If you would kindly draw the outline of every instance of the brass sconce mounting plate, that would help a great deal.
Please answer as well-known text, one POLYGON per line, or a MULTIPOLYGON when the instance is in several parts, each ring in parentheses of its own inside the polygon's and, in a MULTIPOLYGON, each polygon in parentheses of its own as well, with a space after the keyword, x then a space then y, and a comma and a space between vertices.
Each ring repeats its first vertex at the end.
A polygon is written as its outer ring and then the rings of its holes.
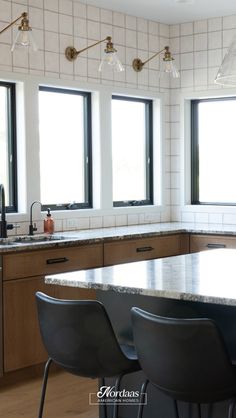
POLYGON ((140 72, 142 69, 144 64, 143 63, 141 59, 137 58, 133 60, 132 65, 133 69, 137 72, 140 72))
POLYGON ((77 58, 78 52, 74 47, 70 46, 68 46, 65 51, 65 55, 66 57, 69 61, 73 61, 77 58))

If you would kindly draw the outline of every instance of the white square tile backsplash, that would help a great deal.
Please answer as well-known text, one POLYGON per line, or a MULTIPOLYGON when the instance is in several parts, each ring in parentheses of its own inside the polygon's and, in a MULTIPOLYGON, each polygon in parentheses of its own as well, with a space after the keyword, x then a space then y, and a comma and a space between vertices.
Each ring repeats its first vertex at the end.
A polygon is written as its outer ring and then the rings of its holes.
POLYGON ((208 55, 207 51, 197 51, 199 52, 194 52, 194 68, 207 68, 207 63, 208 55))
MULTIPOLYGON (((213 208, 203 213, 199 209, 189 211, 182 204, 182 194, 181 185, 182 165, 181 115, 180 106, 181 94, 186 91, 221 89, 213 83, 216 73, 226 50, 236 32, 236 15, 173 25, 168 25, 121 13, 83 4, 76 0, 28 0, 6 1, 0 0, 1 19, 0 29, 28 7, 30 20, 39 48, 37 54, 9 52, 13 34, 17 29, 6 31, 0 38, 0 71, 5 71, 31 74, 65 80, 77 80, 85 82, 135 89, 135 93, 140 89, 150 92, 162 92, 166 94, 166 113, 164 146, 165 152, 164 156, 166 176, 163 182, 165 186, 163 195, 166 203, 166 209, 161 214, 158 210, 151 216, 146 213, 114 215, 113 214, 77 218, 72 228, 66 220, 57 220, 56 229, 61 230, 107 226, 115 226, 140 223, 175 220, 216 223, 236 224, 236 213, 213 208), (80 49, 95 41, 107 36, 111 35, 125 68, 125 72, 118 74, 98 73, 99 60, 104 46, 93 48, 88 52, 84 52, 74 63, 67 61, 64 55, 65 48, 71 44, 80 49), (141 73, 135 73, 131 67, 133 59, 139 56, 144 60, 168 44, 181 71, 181 78, 176 80, 159 79, 159 58, 150 62, 141 73)), ((22 223, 22 232, 26 226, 22 223)))
MULTIPOLYGON (((59 8, 58 4, 58 0, 44 0, 44 6, 45 10, 49 10, 51 11, 58 12, 58 8, 59 8)), ((42 7, 43 9, 43 6, 42 7)))
POLYGON ((181 36, 188 35, 194 34, 193 33, 193 23, 191 22, 189 23, 184 23, 180 25, 181 36))
POLYGON ((181 130, 182 123, 181 118, 181 111, 177 121, 176 105, 181 104, 181 94, 188 92, 200 91, 201 93, 210 90, 219 90, 222 88, 215 84, 214 80, 226 50, 236 33, 236 16, 228 16, 193 22, 193 28, 194 36, 191 35, 191 24, 177 25, 170 26, 170 37, 171 45, 176 46, 177 42, 176 39, 179 39, 180 47, 181 77, 180 82, 180 89, 177 81, 171 82, 171 121, 170 125, 171 131, 171 153, 173 157, 171 159, 171 205, 172 203, 171 217, 172 221, 219 224, 231 225, 236 223, 236 208, 212 207, 205 207, 184 205, 182 185, 181 181, 183 173, 183 140, 181 130), (192 60, 191 55, 193 52, 193 67, 186 68, 191 65, 192 60))
POLYGON ((207 46, 207 34, 205 33, 203 34, 198 34, 194 35, 194 51, 198 51, 205 50, 207 46))
POLYGON ((85 4, 80 3, 76 1, 74 1, 73 4, 73 15, 76 16, 86 19, 87 15, 87 8, 85 4))
POLYGON ((194 32, 195 34, 199 33, 203 33, 207 32, 207 28, 208 24, 207 20, 201 20, 199 21, 195 21, 194 24, 194 32))
POLYGON ((214 18, 208 19, 208 30, 209 32, 214 31, 222 30, 222 17, 216 17, 218 18, 214 18))
POLYGON ((45 10, 44 15, 44 29, 50 31, 55 32, 59 32, 59 17, 58 13, 57 13, 50 11, 45 10))
MULTIPOLYGON (((180 51, 181 53, 192 52, 193 50, 193 39, 194 39, 192 35, 188 36, 181 36, 180 43, 180 51)), ((199 35, 194 35, 197 36, 201 36, 199 35)))
POLYGON ((213 49, 222 48, 222 32, 220 31, 215 31, 217 32, 212 32, 208 33, 208 47, 209 49, 213 49))

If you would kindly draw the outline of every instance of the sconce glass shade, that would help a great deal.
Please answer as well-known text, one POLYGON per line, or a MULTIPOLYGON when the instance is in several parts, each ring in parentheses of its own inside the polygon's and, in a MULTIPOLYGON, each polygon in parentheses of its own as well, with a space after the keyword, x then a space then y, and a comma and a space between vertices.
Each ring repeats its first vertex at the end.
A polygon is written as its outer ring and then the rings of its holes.
POLYGON ((236 84, 236 36, 235 36, 224 58, 216 76, 215 81, 216 84, 231 86, 235 86, 236 84))
POLYGON ((101 72, 106 68, 113 70, 115 72, 120 72, 124 71, 124 68, 122 64, 117 55, 116 51, 105 51, 99 66, 98 71, 101 72))
POLYGON ((30 28, 26 30, 22 30, 19 26, 17 34, 11 48, 11 52, 12 52, 16 49, 15 48, 27 47, 32 50, 35 51, 39 50, 38 49, 38 47, 36 43, 32 34, 32 29, 30 28))
POLYGON ((163 59, 162 70, 166 73, 170 75, 171 77, 175 78, 179 78, 180 76, 180 74, 177 68, 173 59, 169 60, 167 60, 163 59))

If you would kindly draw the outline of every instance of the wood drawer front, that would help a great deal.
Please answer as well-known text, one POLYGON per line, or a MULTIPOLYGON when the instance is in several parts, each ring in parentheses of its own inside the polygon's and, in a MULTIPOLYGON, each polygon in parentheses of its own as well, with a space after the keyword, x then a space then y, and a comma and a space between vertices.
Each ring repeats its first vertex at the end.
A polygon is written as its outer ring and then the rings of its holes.
POLYGON ((128 262, 133 261, 138 261, 150 259, 170 256, 187 253, 189 252, 189 237, 186 233, 185 235, 176 234, 176 235, 153 237, 155 238, 150 238, 133 240, 129 240, 117 242, 107 243, 104 244, 104 264, 105 266, 128 262))
POLYGON ((52 274, 80 269, 99 267, 103 265, 103 244, 97 244, 95 245, 91 245, 69 248, 64 248, 49 250, 45 250, 39 251, 5 255, 3 258, 3 279, 8 280, 41 275, 52 274))
POLYGON ((236 248, 236 237, 227 237, 220 235, 191 235, 190 238, 190 252, 196 252, 213 249, 222 248, 236 248))

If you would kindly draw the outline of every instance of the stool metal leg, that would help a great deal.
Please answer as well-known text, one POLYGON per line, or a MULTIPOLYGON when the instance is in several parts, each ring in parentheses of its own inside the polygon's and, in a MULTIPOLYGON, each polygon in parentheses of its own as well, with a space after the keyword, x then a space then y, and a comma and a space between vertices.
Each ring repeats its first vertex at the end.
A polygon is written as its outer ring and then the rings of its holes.
POLYGON ((138 414, 137 418, 142 418, 144 405, 143 404, 147 387, 149 383, 149 380, 144 380, 146 381, 142 384, 140 398, 140 406, 139 404, 138 414))
POLYGON ((198 418, 201 418, 201 404, 197 404, 198 414, 198 418))
MULTIPOLYGON (((103 417, 103 418, 107 418, 107 405, 104 403, 102 403, 103 417)), ((105 386, 105 378, 101 378, 102 387, 103 386, 105 386)))
POLYGON ((42 388, 40 404, 38 418, 42 418, 43 416, 43 412, 45 397, 47 385, 48 375, 50 366, 52 362, 52 360, 53 359, 49 358, 46 363, 44 371, 43 384, 42 388))
POLYGON ((174 400, 174 405, 175 417, 178 418, 179 418, 178 405, 176 400, 174 400))
POLYGON ((208 403, 207 409, 208 409, 207 413, 207 417, 211 418, 213 415, 213 405, 211 402, 209 405, 208 403))
POLYGON ((228 418, 233 418, 234 409, 236 400, 235 398, 231 400, 229 405, 228 414, 228 418))
MULTIPOLYGON (((119 391, 120 387, 120 384, 122 379, 124 375, 125 374, 121 374, 121 376, 120 374, 116 380, 115 385, 115 391, 119 391)), ((118 414, 118 402, 115 402, 113 410, 113 418, 117 418, 118 414)))

